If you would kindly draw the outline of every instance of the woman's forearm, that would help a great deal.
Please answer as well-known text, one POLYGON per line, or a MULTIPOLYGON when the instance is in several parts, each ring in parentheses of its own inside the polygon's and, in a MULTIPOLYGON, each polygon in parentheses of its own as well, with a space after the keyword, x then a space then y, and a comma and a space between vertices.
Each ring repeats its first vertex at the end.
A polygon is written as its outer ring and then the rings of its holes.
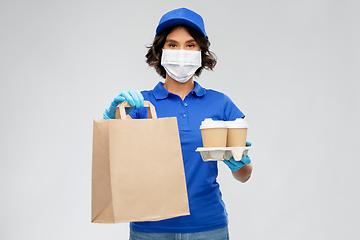
POLYGON ((244 183, 250 179, 252 171, 252 164, 250 163, 251 164, 246 164, 241 168, 238 170, 234 172, 232 172, 234 178, 239 181, 243 183, 244 183))

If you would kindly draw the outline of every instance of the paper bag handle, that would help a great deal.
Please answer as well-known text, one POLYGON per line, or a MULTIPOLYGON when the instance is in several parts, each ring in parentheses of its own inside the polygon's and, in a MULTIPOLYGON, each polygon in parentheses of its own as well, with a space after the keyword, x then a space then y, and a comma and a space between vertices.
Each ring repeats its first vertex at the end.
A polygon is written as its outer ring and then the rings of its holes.
MULTIPOLYGON (((125 120, 127 119, 125 109, 127 107, 133 107, 125 101, 121 103, 117 106, 116 113, 116 117, 114 118, 119 119, 125 120)), ((144 107, 148 107, 148 118, 157 119, 157 115, 155 109, 155 107, 148 101, 144 101, 144 107)))

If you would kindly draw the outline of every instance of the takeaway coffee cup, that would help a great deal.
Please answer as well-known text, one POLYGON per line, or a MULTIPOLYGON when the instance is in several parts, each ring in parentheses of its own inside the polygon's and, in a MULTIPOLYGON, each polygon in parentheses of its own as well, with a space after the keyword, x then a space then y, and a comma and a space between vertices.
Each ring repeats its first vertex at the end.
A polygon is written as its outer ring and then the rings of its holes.
POLYGON ((201 124, 200 128, 202 136, 203 146, 204 148, 219 147, 226 147, 227 137, 227 126, 226 122, 222 121, 215 121, 210 118, 206 118, 201 124))
POLYGON ((246 121, 243 118, 239 118, 234 121, 228 121, 226 122, 228 130, 227 137, 227 147, 245 147, 246 145, 247 130, 248 126, 246 121))

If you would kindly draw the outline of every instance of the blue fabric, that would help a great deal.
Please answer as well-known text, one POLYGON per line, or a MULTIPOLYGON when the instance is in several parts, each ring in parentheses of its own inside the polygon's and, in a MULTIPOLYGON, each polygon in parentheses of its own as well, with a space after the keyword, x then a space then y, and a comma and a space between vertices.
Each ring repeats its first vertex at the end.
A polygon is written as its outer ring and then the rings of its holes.
MULTIPOLYGON (((226 95, 216 91, 202 88, 196 81, 193 89, 183 100, 178 96, 167 91, 161 82, 152 90, 142 92, 144 99, 150 101, 155 107, 158 118, 169 117, 177 117, 187 186, 189 201, 190 215, 164 220, 152 222, 141 222, 131 223, 130 227, 136 231, 149 232, 159 232, 182 233, 199 232, 217 229, 225 227, 228 223, 227 214, 218 183, 216 180, 218 173, 217 161, 212 161, 206 162, 202 161, 200 153, 196 152, 196 148, 203 146, 202 141, 200 127, 202 121, 206 118, 211 118, 214 120, 220 120, 231 121, 237 118, 242 118, 245 116, 226 95)), ((129 115, 134 119, 147 118, 147 108, 135 108, 129 115)))
POLYGON ((229 238, 229 234, 228 227, 224 227, 224 228, 208 231, 191 233, 157 233, 141 232, 130 229, 130 236, 129 240, 228 240, 229 238))

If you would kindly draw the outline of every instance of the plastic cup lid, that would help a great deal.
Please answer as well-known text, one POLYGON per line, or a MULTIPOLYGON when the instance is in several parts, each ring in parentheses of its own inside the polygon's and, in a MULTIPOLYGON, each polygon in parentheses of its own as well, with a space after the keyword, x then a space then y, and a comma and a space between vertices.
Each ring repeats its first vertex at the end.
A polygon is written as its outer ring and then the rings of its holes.
POLYGON ((248 128, 248 126, 246 120, 242 118, 238 118, 234 121, 227 121, 226 123, 228 128, 248 128))
POLYGON ((227 125, 225 121, 215 121, 210 118, 205 118, 205 119, 201 124, 200 129, 217 128, 227 128, 227 125))

